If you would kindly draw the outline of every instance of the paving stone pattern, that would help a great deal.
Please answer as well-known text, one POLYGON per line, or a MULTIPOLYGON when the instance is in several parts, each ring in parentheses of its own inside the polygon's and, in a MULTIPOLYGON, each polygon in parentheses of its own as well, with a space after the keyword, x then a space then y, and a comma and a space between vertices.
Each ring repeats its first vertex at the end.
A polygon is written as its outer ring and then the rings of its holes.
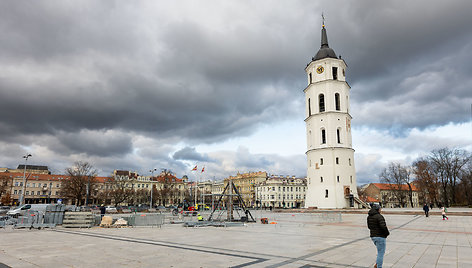
MULTIPOLYGON (((68 229, 59 227, 51 230, 0 229, 0 267, 275 267, 373 267, 376 256, 376 250, 369 237, 369 232, 366 226, 366 214, 342 214, 342 221, 333 223, 320 223, 318 215, 306 213, 276 213, 256 211, 252 214, 258 219, 258 223, 251 223, 244 227, 206 227, 186 228, 179 225, 165 225, 161 228, 152 228, 148 227, 112 229, 108 228, 68 229), (261 224, 259 220, 262 216, 278 224, 261 224)), ((428 218, 417 215, 384 214, 391 234, 388 238, 384 267, 425 267, 472 267, 472 217, 450 215, 448 221, 443 221, 440 215, 433 215, 428 218)))

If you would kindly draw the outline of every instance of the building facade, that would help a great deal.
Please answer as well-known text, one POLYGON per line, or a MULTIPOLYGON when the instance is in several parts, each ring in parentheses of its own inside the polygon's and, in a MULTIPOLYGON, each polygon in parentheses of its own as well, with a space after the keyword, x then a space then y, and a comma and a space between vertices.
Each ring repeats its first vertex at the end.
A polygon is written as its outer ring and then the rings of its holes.
POLYGON ((403 207, 411 207, 412 202, 414 207, 420 207, 419 198, 419 189, 415 185, 411 185, 411 203, 410 201, 410 189, 408 185, 404 184, 400 185, 396 184, 378 183, 371 183, 364 187, 363 191, 365 196, 370 200, 377 200, 382 207, 390 208, 403 207))
POLYGON ((351 117, 349 107, 350 89, 345 76, 347 66, 343 59, 337 57, 333 49, 329 47, 325 26, 323 24, 321 34, 321 47, 315 56, 305 69, 307 75, 308 85, 304 90, 305 96, 306 111, 307 165, 307 189, 305 207, 328 208, 346 208, 356 206, 357 192, 356 178, 354 160, 354 151, 352 147, 351 126, 351 117))
POLYGON ((306 188, 306 178, 284 177, 271 177, 266 180, 256 185, 256 206, 263 208, 301 208, 305 206, 306 188))
POLYGON ((239 172, 236 176, 231 176, 223 180, 225 187, 229 181, 232 181, 237 189, 247 207, 255 207, 256 205, 255 200, 256 202, 256 195, 255 186, 260 183, 266 180, 268 176, 267 173, 267 172, 261 171, 257 172, 252 172, 240 174, 239 172))

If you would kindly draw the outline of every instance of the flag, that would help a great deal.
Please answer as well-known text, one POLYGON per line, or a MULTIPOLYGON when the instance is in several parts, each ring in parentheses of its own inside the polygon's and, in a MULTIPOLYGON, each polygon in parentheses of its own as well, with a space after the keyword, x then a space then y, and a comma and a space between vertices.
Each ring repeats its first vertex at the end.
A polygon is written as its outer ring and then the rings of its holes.
POLYGON ((192 171, 196 171, 197 169, 197 164, 192 170, 192 171))
POLYGON ((203 173, 205 168, 206 167, 203 167, 201 172, 203 173))

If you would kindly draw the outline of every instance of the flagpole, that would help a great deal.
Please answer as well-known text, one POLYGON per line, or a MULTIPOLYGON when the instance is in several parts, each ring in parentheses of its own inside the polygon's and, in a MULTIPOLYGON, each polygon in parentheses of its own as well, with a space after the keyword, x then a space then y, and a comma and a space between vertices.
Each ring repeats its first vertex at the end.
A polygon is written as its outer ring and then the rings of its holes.
MULTIPOLYGON (((195 177, 195 188, 194 195, 195 193, 194 204, 194 208, 195 208, 197 204, 197 200, 198 186, 198 179, 199 178, 195 177)), ((198 162, 192 170, 193 171, 197 171, 198 169, 198 162)))

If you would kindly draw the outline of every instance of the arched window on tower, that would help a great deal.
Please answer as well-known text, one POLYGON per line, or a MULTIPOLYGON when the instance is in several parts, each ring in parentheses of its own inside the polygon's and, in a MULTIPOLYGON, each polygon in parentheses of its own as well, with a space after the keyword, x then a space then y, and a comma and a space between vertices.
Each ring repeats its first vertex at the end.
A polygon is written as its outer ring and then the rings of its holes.
POLYGON ((339 93, 335 93, 335 109, 338 111, 340 111, 340 97, 339 93))
POLYGON ((338 128, 337 131, 337 142, 338 144, 341 143, 340 130, 340 128, 338 128))
POLYGON ((311 85, 312 81, 312 73, 309 73, 309 82, 311 85))
POLYGON ((326 189, 325 192, 325 198, 328 198, 328 189, 326 189))
POLYGON ((324 112, 325 110, 325 105, 324 96, 325 95, 321 94, 319 96, 319 112, 324 112))
POLYGON ((309 116, 311 116, 311 100, 312 99, 308 98, 308 106, 309 116))
POLYGON ((322 129, 321 132, 321 144, 326 144, 326 133, 325 129, 322 129))

